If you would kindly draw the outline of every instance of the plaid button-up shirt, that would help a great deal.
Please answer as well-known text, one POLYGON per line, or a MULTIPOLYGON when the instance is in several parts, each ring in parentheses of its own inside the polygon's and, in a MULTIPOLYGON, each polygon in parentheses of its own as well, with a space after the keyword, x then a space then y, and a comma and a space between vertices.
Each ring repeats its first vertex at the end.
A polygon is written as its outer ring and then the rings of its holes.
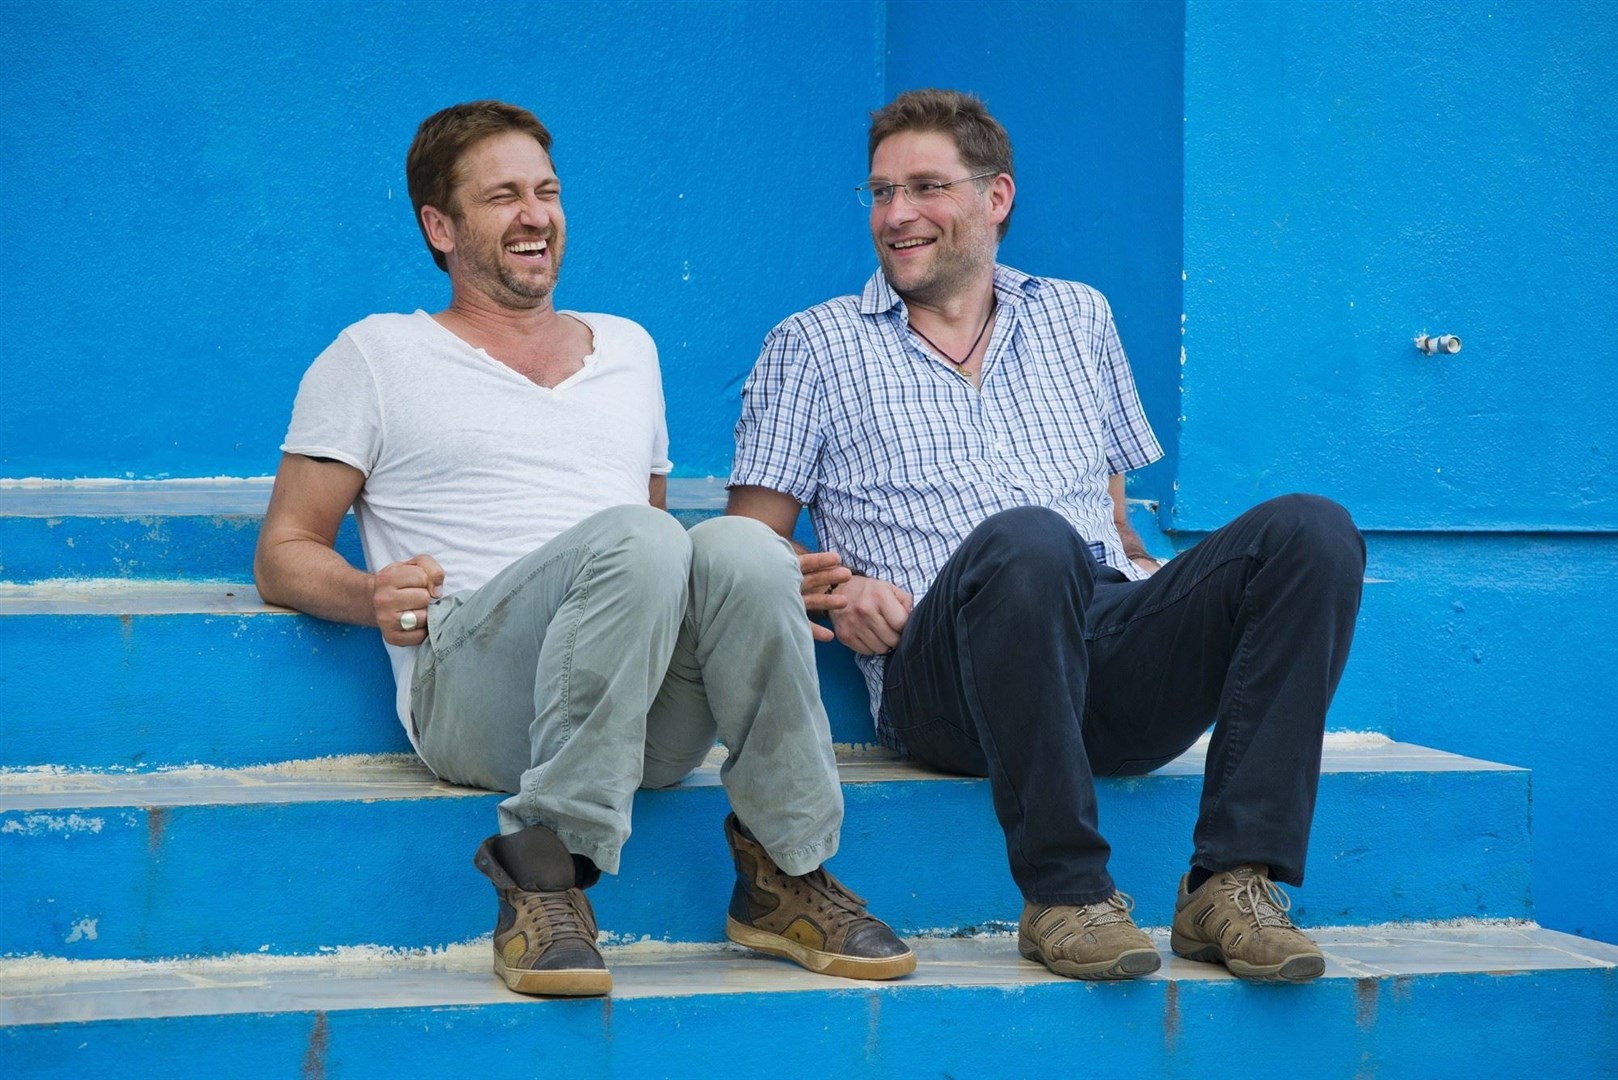
MULTIPOLYGON (((908 327, 906 306, 879 271, 859 296, 840 297, 788 318, 771 332, 746 383, 730 485, 760 486, 789 494, 808 507, 819 542, 855 573, 893 582, 920 601, 941 568, 973 528, 998 511, 1040 505, 1062 514, 1102 561, 1134 579, 1142 576, 1122 552, 1108 490, 1109 476, 1149 464, 1163 454, 1141 410, 1135 384, 1104 296, 1080 283, 1034 277, 997 265, 993 281, 999 309, 977 387, 930 354, 908 327)), ((899 750, 881 709, 883 657, 861 657, 880 740, 899 750)))

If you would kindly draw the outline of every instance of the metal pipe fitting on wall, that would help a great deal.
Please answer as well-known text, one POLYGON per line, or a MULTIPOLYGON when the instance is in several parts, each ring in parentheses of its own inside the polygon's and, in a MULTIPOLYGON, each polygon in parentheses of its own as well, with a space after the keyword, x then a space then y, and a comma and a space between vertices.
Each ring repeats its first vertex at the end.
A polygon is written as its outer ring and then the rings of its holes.
POLYGON ((1452 354, 1460 352, 1463 344, 1458 336, 1449 334, 1439 335, 1429 335, 1423 332, 1414 338, 1414 345, 1428 356, 1440 353, 1452 354))

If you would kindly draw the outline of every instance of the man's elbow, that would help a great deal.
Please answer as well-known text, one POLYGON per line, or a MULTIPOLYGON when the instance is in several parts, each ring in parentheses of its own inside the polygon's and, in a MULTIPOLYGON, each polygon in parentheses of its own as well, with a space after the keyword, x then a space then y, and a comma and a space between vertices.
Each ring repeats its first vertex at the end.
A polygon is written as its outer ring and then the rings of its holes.
POLYGON ((264 602, 301 611, 294 585, 297 568, 294 564, 300 553, 298 544, 288 538, 261 533, 253 557, 253 577, 256 590, 264 602))
POLYGON ((261 600, 266 603, 281 606, 288 606, 283 599, 271 560, 266 550, 266 546, 261 539, 255 550, 252 567, 254 584, 261 600))
POLYGON ((730 489, 727 501, 726 514, 733 516, 745 516, 760 520, 780 535, 790 538, 802 507, 791 495, 762 487, 739 486, 730 489))

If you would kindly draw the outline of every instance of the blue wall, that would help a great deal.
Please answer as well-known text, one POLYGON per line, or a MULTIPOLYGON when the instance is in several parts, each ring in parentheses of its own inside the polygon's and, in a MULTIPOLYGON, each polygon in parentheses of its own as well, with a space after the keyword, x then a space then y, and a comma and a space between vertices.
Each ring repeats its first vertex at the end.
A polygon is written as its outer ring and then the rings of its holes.
POLYGON ((1096 3, 1049 0, 1001 3, 990 0, 888 0, 886 100, 907 89, 940 86, 969 90, 982 96, 1013 139, 1018 185, 1017 208, 1000 259, 1030 273, 1083 280, 1107 295, 1133 365, 1145 410, 1165 449, 1165 460, 1130 477, 1131 496, 1170 499, 1178 432, 1181 289, 1181 205, 1183 4, 1154 0, 1113 0, 1096 3))
POLYGON ((1618 397, 1605 390, 1618 321, 1610 285, 1612 254, 1618 247, 1618 166, 1610 109, 1618 93, 1618 21, 1609 2, 1574 0, 1547 5, 1441 0, 1402 3, 1244 4, 1192 1, 1187 15, 1185 188, 1186 360, 1176 524, 1185 529, 1211 528, 1258 499, 1298 489, 1338 492, 1349 499, 1363 527, 1614 529, 1618 524, 1618 397), (1411 343, 1422 330, 1458 334, 1465 348, 1456 356, 1425 358, 1411 343))
POLYGON ((559 303, 620 313, 644 322, 661 346, 677 466, 688 476, 726 472, 738 389, 768 328, 785 315, 847 288, 866 274, 862 216, 849 190, 864 173, 865 114, 880 96, 881 6, 873 0, 716 4, 588 1, 532 5, 469 3, 211 4, 53 1, 0 7, 0 33, 8 42, 0 127, 0 244, 10 255, 0 291, 0 324, 7 326, 7 384, 0 398, 0 476, 259 475, 273 471, 299 375, 343 326, 373 311, 443 307, 449 292, 413 227, 402 161, 417 122, 445 104, 490 95, 529 105, 552 127, 571 229, 559 303))
POLYGON ((1603 824, 1618 818, 1618 792, 1603 774, 1618 754, 1618 652, 1608 598, 1618 575, 1618 405, 1606 386, 1618 321, 1608 266, 1618 245, 1618 162, 1609 110, 1618 92, 1618 24, 1608 3, 1580 0, 1544 5, 1435 0, 1394 4, 1250 4, 1192 0, 1187 4, 1185 62, 1185 358, 1177 488, 1171 520, 1187 542, 1263 498, 1293 490, 1313 490, 1344 501, 1371 536, 1367 610, 1345 684, 1364 724, 1405 739, 1533 768, 1536 908, 1544 924, 1618 940, 1618 852, 1603 824), (1455 356, 1423 357, 1410 342, 1422 330, 1460 334, 1465 348, 1455 356))

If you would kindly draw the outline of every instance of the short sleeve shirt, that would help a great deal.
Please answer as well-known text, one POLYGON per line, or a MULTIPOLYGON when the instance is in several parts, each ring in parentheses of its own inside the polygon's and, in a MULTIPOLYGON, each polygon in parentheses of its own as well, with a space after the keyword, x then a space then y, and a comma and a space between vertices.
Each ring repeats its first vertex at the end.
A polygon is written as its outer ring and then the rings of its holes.
MULTIPOLYGON (((446 571, 445 592, 476 590, 507 566, 594 513, 614 506, 647 502, 649 476, 671 470, 657 351, 649 335, 633 321, 599 313, 563 312, 590 327, 594 346, 578 372, 554 387, 541 387, 419 312, 372 316, 346 329, 310 366, 300 384, 283 452, 345 462, 366 477, 354 509, 367 564, 371 570, 424 553, 434 556, 446 571)), ((390 646, 401 720, 411 732, 408 693, 416 650, 390 646)))
MULTIPOLYGON (((1163 454, 1142 410, 1130 368, 1104 296, 1082 283, 1034 277, 997 265, 994 283, 998 312, 978 387, 934 357, 908 328, 905 304, 879 272, 860 295, 840 297, 793 316, 773 329, 745 386, 730 483, 783 491, 807 506, 821 547, 836 552, 853 572, 893 582, 920 601, 949 557, 978 523, 1000 511, 1022 506, 1044 506, 1065 517, 1101 560, 1133 579, 1142 576, 1123 553, 1108 489, 1109 476, 1149 464, 1163 454)), ((861 657, 881 740, 895 746, 880 710, 882 657, 861 657)))

